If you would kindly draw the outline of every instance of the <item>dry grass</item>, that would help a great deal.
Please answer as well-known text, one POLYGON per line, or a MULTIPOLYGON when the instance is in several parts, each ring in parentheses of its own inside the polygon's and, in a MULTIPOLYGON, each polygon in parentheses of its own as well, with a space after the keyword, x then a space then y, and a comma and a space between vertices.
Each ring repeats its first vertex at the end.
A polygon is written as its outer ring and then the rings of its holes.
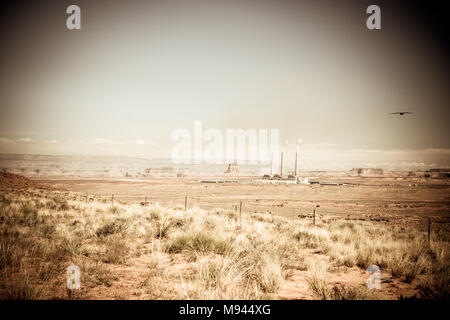
POLYGON ((436 299, 449 297, 449 277, 448 242, 434 234, 429 244, 424 233, 408 228, 397 229, 391 226, 362 221, 318 221, 314 227, 309 221, 293 220, 265 213, 243 214, 242 220, 237 219, 233 211, 222 209, 206 211, 195 207, 186 212, 181 208, 165 208, 154 205, 143 207, 137 205, 109 204, 102 201, 85 202, 79 194, 48 191, 43 192, 2 193, 0 199, 0 299, 35 299, 68 298, 65 288, 65 268, 71 264, 80 266, 82 273, 82 287, 78 298, 95 298, 95 289, 100 288, 106 292, 124 281, 121 277, 138 264, 135 287, 141 290, 146 297, 156 299, 275 299, 291 269, 307 270, 310 289, 318 299, 371 299, 380 298, 363 286, 330 285, 327 279, 333 269, 359 267, 363 272, 370 264, 378 265, 382 271, 407 283, 418 282, 421 297, 436 299))

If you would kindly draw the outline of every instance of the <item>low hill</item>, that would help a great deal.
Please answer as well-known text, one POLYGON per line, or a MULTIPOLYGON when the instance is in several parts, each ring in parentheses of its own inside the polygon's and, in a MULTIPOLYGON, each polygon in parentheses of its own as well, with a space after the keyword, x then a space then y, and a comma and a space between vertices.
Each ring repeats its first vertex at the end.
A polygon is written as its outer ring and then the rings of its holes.
POLYGON ((36 189, 51 190, 55 190, 55 188, 37 183, 23 176, 6 172, 0 172, 0 189, 36 189))

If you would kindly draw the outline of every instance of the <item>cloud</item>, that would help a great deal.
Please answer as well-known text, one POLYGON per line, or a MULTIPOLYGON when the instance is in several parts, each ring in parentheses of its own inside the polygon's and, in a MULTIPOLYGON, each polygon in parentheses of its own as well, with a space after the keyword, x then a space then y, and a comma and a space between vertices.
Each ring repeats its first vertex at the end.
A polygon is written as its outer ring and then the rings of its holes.
POLYGON ((154 141, 150 140, 137 139, 135 140, 136 144, 141 145, 154 145, 155 143, 154 141))
POLYGON ((152 141, 148 141, 141 139, 135 139, 131 140, 127 139, 123 140, 117 140, 102 138, 94 138, 88 140, 88 143, 94 144, 105 145, 152 145, 155 143, 152 141))
MULTIPOLYGON (((305 170, 312 170, 316 169, 327 170, 348 170, 354 167, 378 167, 387 170, 406 170, 410 171, 421 170, 426 170, 439 167, 448 167, 450 164, 450 149, 442 148, 406 149, 350 149, 318 148, 305 148, 300 150, 300 160, 301 168, 305 170)), ((287 156, 285 164, 293 163, 293 155, 287 156)))
POLYGON ((108 145, 112 145, 123 144, 123 142, 118 140, 107 139, 103 138, 93 138, 95 139, 90 139, 89 138, 88 143, 101 144, 108 145))
POLYGON ((333 148, 333 149, 338 147, 341 145, 330 143, 301 143, 301 148, 310 149, 328 149, 333 148))
POLYGON ((33 136, 40 135, 40 133, 35 131, 2 131, 4 132, 0 132, 0 134, 2 134, 8 136, 33 136))
POLYGON ((32 139, 27 137, 25 138, 20 138, 15 140, 18 142, 23 142, 25 143, 32 142, 32 139))
POLYGON ((146 142, 144 140, 140 139, 136 139, 136 144, 141 145, 145 144, 146 142))
POLYGON ((43 143, 50 144, 58 144, 61 142, 58 140, 46 140, 44 141, 43 142, 43 143))
POLYGON ((4 137, 0 137, 0 143, 10 143, 14 141, 12 140, 4 137))

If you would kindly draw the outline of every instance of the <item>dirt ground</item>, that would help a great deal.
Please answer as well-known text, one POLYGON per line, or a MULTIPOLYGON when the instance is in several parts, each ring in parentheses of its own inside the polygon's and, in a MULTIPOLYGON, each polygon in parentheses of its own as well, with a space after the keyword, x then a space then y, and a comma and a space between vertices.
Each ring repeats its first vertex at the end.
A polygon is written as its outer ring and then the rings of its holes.
MULTIPOLYGON (((87 194, 89 200, 103 198, 109 201, 119 201, 123 203, 156 203, 166 206, 184 206, 186 201, 187 207, 199 207, 204 209, 221 208, 238 210, 242 201, 242 213, 266 212, 292 218, 312 218, 315 209, 316 219, 323 217, 330 218, 355 220, 365 220, 400 225, 413 225, 422 231, 428 229, 428 218, 430 218, 435 232, 449 233, 450 229, 450 185, 448 180, 387 179, 373 178, 346 178, 345 185, 297 184, 262 184, 248 178, 237 179, 237 183, 206 183, 200 178, 163 178, 148 180, 112 180, 43 178, 35 182, 58 188, 87 194)), ((321 178, 328 183, 338 181, 331 178, 321 178)), ((224 178, 217 177, 217 182, 224 178)), ((206 181, 216 181, 210 178, 206 181)))
MULTIPOLYGON (((294 219, 308 219, 313 223, 315 214, 315 220, 363 220, 400 227, 412 226, 421 231, 427 230, 430 217, 432 231, 446 239, 450 238, 450 184, 444 180, 433 181, 370 179, 347 179, 345 185, 327 185, 315 184, 305 185, 267 184, 257 183, 247 178, 241 178, 237 182, 209 183, 202 182, 202 178, 170 178, 147 180, 119 180, 73 179, 48 177, 46 178, 34 179, 33 183, 85 195, 87 202, 100 199, 127 204, 159 203, 163 206, 184 207, 186 201, 187 208, 198 207, 203 209, 216 208, 226 208, 241 211, 243 215, 256 212, 280 215, 294 219)), ((109 271, 117 276, 121 281, 115 281, 106 292, 100 287, 90 292, 91 298, 100 299, 154 299, 159 297, 148 296, 139 286, 145 276, 142 266, 148 264, 150 248, 144 248, 144 253, 126 266, 109 266, 109 271)), ((277 295, 277 299, 313 299, 313 294, 309 288, 307 271, 294 269, 290 270, 277 295)), ((387 273, 381 272, 382 289, 379 293, 383 299, 395 299, 414 296, 417 291, 420 276, 410 284, 393 278, 387 273)), ((344 285, 360 285, 366 282, 369 275, 357 266, 327 273, 329 284, 344 285)), ((171 268, 189 276, 189 261, 169 261, 171 268)), ((310 255, 321 255, 317 251, 310 255)))

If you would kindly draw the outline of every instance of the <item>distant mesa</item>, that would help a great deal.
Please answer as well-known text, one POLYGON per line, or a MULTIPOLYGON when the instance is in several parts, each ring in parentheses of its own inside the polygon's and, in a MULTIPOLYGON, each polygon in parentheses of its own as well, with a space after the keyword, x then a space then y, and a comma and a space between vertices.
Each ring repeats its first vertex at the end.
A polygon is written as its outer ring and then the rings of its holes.
POLYGON ((424 176, 426 178, 434 178, 441 179, 450 178, 450 169, 446 168, 434 168, 427 171, 426 172, 424 176))
POLYGON ((226 172, 225 170, 225 174, 238 174, 240 173, 240 169, 239 165, 236 161, 233 163, 229 163, 226 172))
POLYGON ((350 176, 369 177, 395 177, 400 178, 398 177, 405 178, 423 178, 442 179, 446 179, 450 178, 450 169, 446 168, 435 168, 425 171, 420 172, 408 171, 394 172, 396 171, 385 172, 380 168, 353 168, 350 172, 350 176))
POLYGON ((192 169, 186 168, 185 168, 181 169, 181 170, 177 172, 177 177, 180 178, 190 176, 194 175, 193 174, 191 170, 192 169))
POLYGON ((353 176, 365 176, 370 177, 379 176, 383 176, 383 169, 379 168, 354 168, 350 171, 350 175, 353 176))
POLYGON ((173 167, 166 167, 162 166, 164 167, 154 168, 147 168, 145 171, 146 174, 161 173, 173 173, 174 169, 173 167))
MULTIPOLYGON (((148 159, 121 157, 71 156, 28 155, 12 154, 0 154, 0 173, 16 174, 21 176, 37 178, 44 180, 48 177, 104 178, 136 179, 169 178, 180 178, 190 176, 226 176, 230 177, 245 176, 252 177, 266 183, 290 183, 294 181, 298 183, 308 183, 307 178, 314 180, 320 177, 338 177, 342 178, 353 177, 363 178, 364 177, 402 179, 410 178, 417 179, 450 179, 450 167, 429 167, 413 170, 394 170, 387 168, 365 167, 334 171, 326 170, 319 170, 313 171, 309 170, 299 171, 289 171, 290 168, 285 168, 283 177, 280 170, 270 170, 270 174, 267 166, 243 164, 233 160, 228 164, 198 164, 176 165, 169 159, 148 159)), ((22 181, 4 176, 3 186, 7 187, 10 183, 28 186, 29 182, 22 181)))
POLYGON ((431 169, 427 172, 436 173, 450 173, 450 168, 434 168, 432 169, 431 169))
POLYGON ((176 169, 172 167, 168 166, 161 166, 163 167, 146 168, 145 171, 144 177, 175 177, 180 178, 188 176, 191 176, 192 174, 191 170, 188 168, 180 168, 176 169))

